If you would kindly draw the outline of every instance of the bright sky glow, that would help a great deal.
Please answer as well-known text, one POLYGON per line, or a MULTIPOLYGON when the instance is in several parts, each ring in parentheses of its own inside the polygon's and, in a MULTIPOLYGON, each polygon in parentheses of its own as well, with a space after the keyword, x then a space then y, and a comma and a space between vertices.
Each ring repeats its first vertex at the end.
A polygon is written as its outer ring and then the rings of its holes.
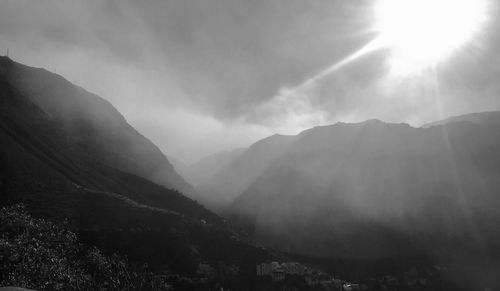
POLYGON ((480 31, 487 15, 487 0, 379 0, 376 4, 375 10, 376 16, 376 24, 375 28, 379 33, 379 45, 391 49, 390 65, 392 70, 397 74, 406 74, 421 70, 433 65, 447 58, 455 51, 474 39, 475 35, 480 31))

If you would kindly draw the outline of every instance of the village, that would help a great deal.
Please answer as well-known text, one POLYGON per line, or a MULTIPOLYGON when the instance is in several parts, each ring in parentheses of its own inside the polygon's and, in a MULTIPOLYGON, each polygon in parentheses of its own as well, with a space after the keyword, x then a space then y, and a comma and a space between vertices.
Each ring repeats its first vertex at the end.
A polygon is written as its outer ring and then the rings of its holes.
POLYGON ((215 290, 219 291, 226 290, 273 290, 292 291, 296 290, 353 291, 373 291, 410 290, 453 290, 453 287, 444 283, 443 275, 446 271, 445 267, 418 268, 414 267, 396 274, 386 274, 382 276, 365 278, 356 282, 350 282, 334 276, 322 270, 297 262, 262 261, 256 264, 251 276, 244 279, 238 263, 227 264, 220 261, 215 268, 207 262, 203 262, 198 265, 196 284, 198 288, 185 290, 215 290))
POLYGON ((309 267, 297 262, 281 262, 273 261, 271 262, 265 262, 261 263, 256 266, 256 273, 258 280, 269 280, 272 282, 280 282, 292 277, 297 277, 303 279, 307 286, 312 287, 320 285, 330 285, 335 286, 337 290, 344 286, 350 290, 356 290, 357 286, 356 284, 343 283, 343 282, 326 273, 313 268, 309 267))

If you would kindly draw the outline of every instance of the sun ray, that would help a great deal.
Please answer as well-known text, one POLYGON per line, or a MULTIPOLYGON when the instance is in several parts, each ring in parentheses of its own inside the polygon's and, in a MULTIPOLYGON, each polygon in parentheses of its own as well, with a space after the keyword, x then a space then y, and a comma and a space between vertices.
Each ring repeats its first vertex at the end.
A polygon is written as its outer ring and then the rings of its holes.
MULTIPOLYGON (((482 243, 484 239, 477 226, 474 222, 473 215, 469 206, 461 177, 459 172, 456 159, 457 155, 451 142, 448 130, 448 126, 444 125, 439 127, 446 147, 446 154, 450 168, 450 172, 452 176, 453 182, 458 195, 456 199, 465 218, 464 225, 472 236, 474 237, 476 241, 482 243)), ((434 65, 430 70, 432 90, 435 104, 439 115, 439 119, 445 118, 442 105, 440 84, 438 76, 438 71, 434 65)))
POLYGON ((345 66, 362 57, 374 51, 380 47, 378 40, 373 40, 353 53, 349 55, 341 60, 333 64, 311 77, 307 79, 298 85, 288 90, 289 92, 293 93, 303 91, 303 90, 312 86, 326 77, 331 74, 337 71, 345 66))

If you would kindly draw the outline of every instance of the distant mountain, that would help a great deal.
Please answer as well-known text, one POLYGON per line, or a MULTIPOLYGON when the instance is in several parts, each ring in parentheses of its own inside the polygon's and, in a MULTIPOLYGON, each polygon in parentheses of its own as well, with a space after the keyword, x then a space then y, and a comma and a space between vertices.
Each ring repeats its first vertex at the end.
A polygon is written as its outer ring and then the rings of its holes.
POLYGON ((131 127, 112 105, 97 96, 71 84, 61 77, 41 69, 30 68, 1 56, 0 61, 0 206, 23 202, 34 215, 60 220, 68 219, 70 223, 86 241, 110 252, 120 251, 136 260, 148 262, 154 266, 168 266, 171 270, 188 273, 194 271, 200 259, 215 260, 234 259, 251 248, 239 239, 239 234, 232 231, 225 221, 199 204, 175 190, 165 188, 165 186, 192 189, 173 169, 168 161, 155 146, 131 127), (219 251, 218 247, 224 247, 224 252, 219 251))
POLYGON ((217 174, 212 182, 213 188, 222 189, 228 200, 237 197, 226 210, 227 214, 249 225, 255 240, 263 245, 314 256, 347 259, 404 259, 429 256, 435 258, 464 262, 481 261, 499 265, 493 258, 500 256, 500 232, 497 227, 500 222, 500 160, 500 112, 492 112, 449 119, 462 122, 449 122, 428 128, 414 128, 406 124, 392 124, 374 120, 353 124, 340 123, 309 129, 295 136, 276 136, 267 138, 253 145, 237 159, 217 174))
POLYGON ((219 170, 214 169, 210 180, 204 179, 197 185, 197 189, 201 194, 208 205, 218 210, 225 208, 230 203, 260 175, 263 170, 270 166, 272 162, 285 152, 288 147, 294 141, 294 136, 275 135, 266 138, 255 143, 247 149, 237 152, 233 155, 224 155, 213 156, 208 164, 207 170, 211 164, 219 163, 219 170), (222 157, 223 162, 217 162, 222 157))
POLYGON ((193 185, 191 181, 190 182, 187 176, 186 177, 186 173, 188 170, 188 165, 179 159, 173 156, 169 155, 167 157, 169 161, 172 165, 173 166, 175 171, 181 175, 189 184, 193 185))
POLYGON ((213 154, 206 157, 197 162, 186 167, 185 172, 187 179, 192 182, 195 187, 200 184, 204 184, 212 179, 215 174, 230 163, 241 155, 246 149, 241 148, 236 149, 228 151, 224 151, 213 154))
POLYGON ((443 120, 438 121, 422 125, 423 128, 428 128, 433 126, 444 125, 455 122, 469 122, 480 125, 494 125, 492 124, 500 125, 500 115, 496 110, 491 112, 471 113, 469 114, 457 116, 450 117, 443 120))

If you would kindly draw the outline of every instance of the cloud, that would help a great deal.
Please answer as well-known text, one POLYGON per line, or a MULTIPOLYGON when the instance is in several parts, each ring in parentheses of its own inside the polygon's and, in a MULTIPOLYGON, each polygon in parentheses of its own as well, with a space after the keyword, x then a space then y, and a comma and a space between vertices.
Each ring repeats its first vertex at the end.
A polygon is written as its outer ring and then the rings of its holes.
POLYGON ((321 109, 321 104, 315 102, 315 84, 312 83, 300 88, 281 88, 278 93, 270 99, 262 103, 255 107, 243 117, 245 121, 249 123, 260 124, 273 129, 282 134, 296 134, 303 130, 318 125, 328 123, 328 112, 321 109))
MULTIPOLYGON (((10 48, 11 56, 19 62, 55 71, 70 80, 107 99, 121 111, 130 123, 156 142, 166 153, 176 155, 185 160, 192 160, 215 151, 243 146, 275 132, 294 133, 312 126, 339 121, 358 121, 373 117, 396 122, 427 122, 438 116, 435 109, 435 96, 429 83, 412 80, 385 80, 384 52, 380 51, 357 58, 338 70, 330 70, 371 41, 373 37, 369 0, 354 1, 330 0, 309 1, 295 0, 221 0, 151 1, 146 3, 136 0, 82 1, 55 1, 4 0, 0 5, 0 51, 10 48)), ((500 109, 497 82, 500 72, 498 51, 500 40, 493 29, 483 33, 481 45, 476 49, 464 51, 444 68, 439 68, 440 98, 446 114, 482 108, 500 109)), ((492 15, 492 27, 498 24, 498 17, 492 15)))

